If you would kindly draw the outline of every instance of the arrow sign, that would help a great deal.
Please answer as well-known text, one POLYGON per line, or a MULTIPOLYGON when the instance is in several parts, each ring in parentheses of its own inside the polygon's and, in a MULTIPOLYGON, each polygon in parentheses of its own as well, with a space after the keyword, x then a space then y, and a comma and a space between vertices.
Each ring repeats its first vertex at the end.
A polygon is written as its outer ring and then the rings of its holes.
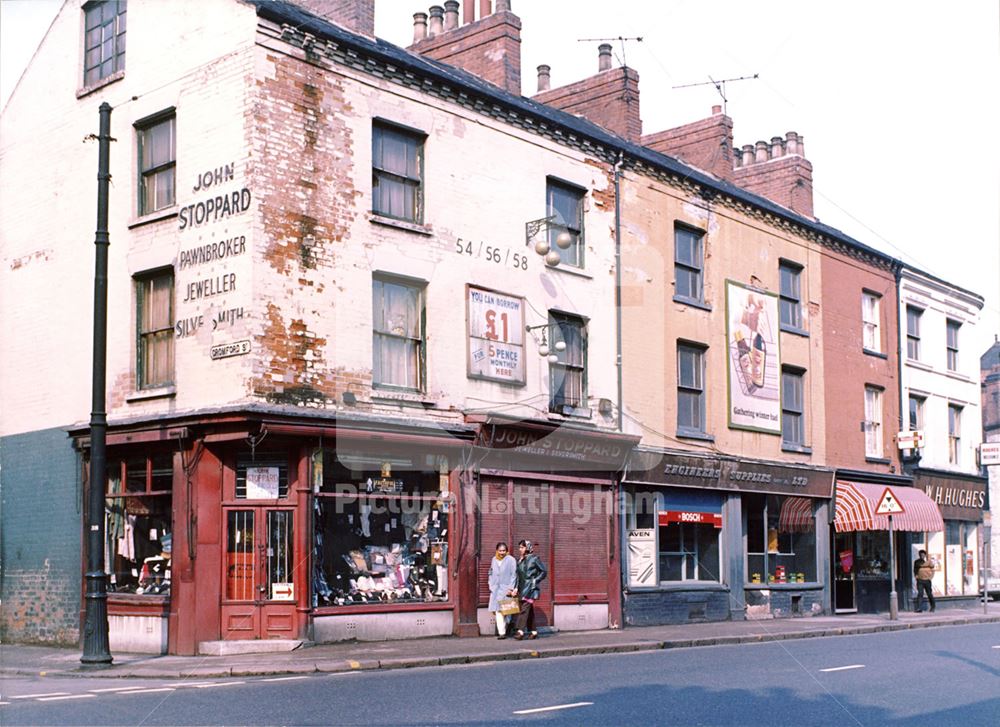
POLYGON ((293 583, 272 583, 272 587, 271 600, 293 600, 294 592, 293 583))
POLYGON ((889 487, 886 487, 877 505, 875 515, 890 515, 903 513, 904 509, 902 505, 889 487))

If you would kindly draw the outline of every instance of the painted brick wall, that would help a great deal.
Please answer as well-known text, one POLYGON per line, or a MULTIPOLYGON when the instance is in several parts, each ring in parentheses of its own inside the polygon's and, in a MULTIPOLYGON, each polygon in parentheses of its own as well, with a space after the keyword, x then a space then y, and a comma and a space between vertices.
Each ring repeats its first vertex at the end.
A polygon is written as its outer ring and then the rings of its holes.
POLYGON ((65 432, 58 428, 0 438, 0 506, 3 518, 0 534, 0 636, 5 641, 74 644, 78 641, 81 601, 81 488, 78 459, 65 432))
POLYGON ((665 591, 660 592, 626 593, 624 599, 625 622, 627 626, 645 626, 678 624, 730 620, 729 591, 665 591))

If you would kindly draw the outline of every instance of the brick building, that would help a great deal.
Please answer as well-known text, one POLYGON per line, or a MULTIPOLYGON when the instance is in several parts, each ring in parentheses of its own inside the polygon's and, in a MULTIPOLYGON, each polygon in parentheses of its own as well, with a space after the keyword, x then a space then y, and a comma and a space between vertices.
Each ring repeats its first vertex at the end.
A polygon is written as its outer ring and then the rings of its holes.
POLYGON ((404 50, 373 37, 374 0, 201 0, 190 14, 158 2, 75 2, 64 5, 3 113, 0 216, 3 220, 2 325, 3 619, 5 639, 73 642, 79 634, 85 492, 102 485, 112 649, 194 653, 208 641, 266 638, 333 640, 490 633, 485 577, 495 542, 531 538, 552 572, 537 603, 541 626, 565 629, 831 611, 835 477, 845 468, 892 481, 893 456, 866 458, 864 429, 841 451, 841 421, 859 418, 863 393, 836 388, 828 372, 842 363, 830 343, 857 348, 852 365, 883 392, 887 423, 897 400, 892 321, 894 261, 812 218, 811 167, 796 133, 736 155, 732 120, 720 113, 677 130, 643 134, 636 69, 611 67, 608 47, 600 48, 596 75, 554 90, 542 66, 533 98, 521 96, 520 21, 506 2, 449 2, 414 16, 414 45, 404 50), (79 143, 95 130, 100 103, 113 106, 108 345, 108 473, 88 472, 94 145, 79 143), (882 296, 884 351, 862 352, 861 294, 868 289, 882 296))

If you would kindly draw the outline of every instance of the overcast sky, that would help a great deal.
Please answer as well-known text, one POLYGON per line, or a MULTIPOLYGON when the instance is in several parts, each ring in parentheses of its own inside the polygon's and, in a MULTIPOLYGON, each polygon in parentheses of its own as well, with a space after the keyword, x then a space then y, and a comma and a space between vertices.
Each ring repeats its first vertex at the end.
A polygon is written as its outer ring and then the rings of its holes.
MULTIPOLYGON (((512 0, 513 11, 522 18, 522 91, 534 94, 537 64, 550 64, 553 88, 597 72, 597 41, 579 39, 643 37, 614 44, 616 57, 639 71, 643 128, 646 134, 703 118, 721 98, 712 84, 675 90, 674 86, 759 74, 759 79, 726 83, 725 90, 738 146, 794 131, 805 137, 806 154, 814 166, 815 212, 820 219, 863 242, 986 298, 978 339, 968 345, 977 358, 1000 332, 1000 141, 997 137, 1000 103, 1000 4, 995 0, 964 0, 946 3, 917 0, 512 0)), ((4 104, 62 0, 0 0, 0 90, 4 104)), ((376 0, 376 33, 403 47, 412 41, 412 14, 428 7, 409 0, 376 0)), ((197 8, 198 0, 131 0, 173 3, 197 8)))

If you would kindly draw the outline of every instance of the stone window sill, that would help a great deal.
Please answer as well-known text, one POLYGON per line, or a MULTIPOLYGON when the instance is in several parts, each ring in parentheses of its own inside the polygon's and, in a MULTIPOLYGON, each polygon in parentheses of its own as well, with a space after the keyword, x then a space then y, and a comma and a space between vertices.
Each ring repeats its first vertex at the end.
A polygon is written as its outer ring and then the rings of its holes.
POLYGON ((782 332, 803 337, 809 338, 810 334, 807 330, 797 327, 785 324, 781 324, 780 329, 782 332))
POLYGON ((148 389, 143 390, 139 390, 126 397, 126 402, 133 403, 164 398, 173 398, 176 394, 176 387, 172 385, 168 386, 148 389))
POLYGON ((710 442, 714 442, 715 440, 714 436, 703 432, 691 430, 684 430, 678 429, 675 436, 679 439, 689 439, 710 442))
POLYGON ((677 295, 672 298, 673 302, 695 308, 706 311, 712 311, 712 306, 702 301, 677 295))
POLYGON ((370 223, 402 230, 426 236, 433 236, 433 230, 429 225, 421 224, 385 216, 375 212, 371 212, 369 217, 370 223))
POLYGON ((863 348, 863 353, 866 355, 876 357, 885 360, 889 359, 887 355, 888 354, 877 351, 865 348, 863 348))
POLYGON ((179 212, 177 206, 174 205, 168 208, 162 209, 152 213, 138 217, 129 222, 128 229, 134 229, 146 225, 170 219, 176 218, 179 212))
POLYGON ((125 74, 125 70, 121 69, 98 81, 86 86, 79 88, 76 92, 76 98, 80 99, 90 94, 124 78, 125 74))

